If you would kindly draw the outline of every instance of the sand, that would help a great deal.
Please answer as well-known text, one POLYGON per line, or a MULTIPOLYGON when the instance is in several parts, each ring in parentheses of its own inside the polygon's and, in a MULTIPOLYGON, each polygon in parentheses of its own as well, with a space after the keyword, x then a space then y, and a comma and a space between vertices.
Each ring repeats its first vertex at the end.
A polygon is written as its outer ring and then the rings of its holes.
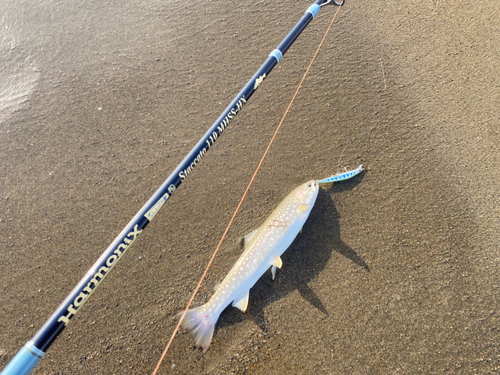
MULTIPOLYGON (((274 282, 267 273, 251 291, 247 313, 229 307, 220 318, 209 353, 203 355, 185 330, 179 332, 161 367, 160 374, 494 374, 500 372, 499 232, 500 92, 500 16, 497 1, 358 1, 346 1, 193 305, 205 303, 241 253, 238 239, 255 229, 292 189, 308 179, 323 178, 363 163, 367 170, 353 180, 322 190, 303 231, 282 258, 284 263, 274 282)), ((170 1, 45 3, 38 6, 2 1, 12 9, 5 19, 16 32, 18 49, 30 57, 29 66, 39 75, 33 89, 0 123, 0 286, 0 364, 2 368, 32 336, 239 91, 310 5, 308 1, 212 1, 190 2, 170 1)), ((175 326, 174 315, 184 308, 336 9, 331 7, 322 10, 199 164, 47 352, 37 368, 39 374, 151 374, 175 326)))

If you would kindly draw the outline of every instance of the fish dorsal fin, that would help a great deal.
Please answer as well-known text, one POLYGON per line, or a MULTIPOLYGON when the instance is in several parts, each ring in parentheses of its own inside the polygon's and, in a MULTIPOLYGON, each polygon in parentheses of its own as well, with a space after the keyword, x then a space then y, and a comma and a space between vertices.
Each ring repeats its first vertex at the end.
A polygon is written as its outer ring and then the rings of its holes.
POLYGON ((232 306, 233 306, 241 310, 241 311, 245 312, 248 306, 249 296, 249 291, 247 291, 243 298, 233 301, 232 306))
POLYGON ((280 257, 278 256, 271 262, 272 266, 271 273, 272 271, 272 280, 274 280, 275 279, 276 269, 282 267, 282 261, 280 257))
POLYGON ((256 229, 248 234, 243 238, 242 243, 243 247, 245 248, 248 244, 254 237, 259 228, 256 229))

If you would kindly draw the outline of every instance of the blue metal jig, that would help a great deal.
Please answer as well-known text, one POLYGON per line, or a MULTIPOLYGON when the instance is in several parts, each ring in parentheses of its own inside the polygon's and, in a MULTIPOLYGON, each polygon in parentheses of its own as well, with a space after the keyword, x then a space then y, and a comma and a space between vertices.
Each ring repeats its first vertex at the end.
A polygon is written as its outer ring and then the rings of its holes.
POLYGON ((335 182, 337 182, 349 179, 359 174, 363 171, 363 165, 361 164, 358 168, 331 176, 331 177, 316 181, 320 184, 325 184, 335 182))

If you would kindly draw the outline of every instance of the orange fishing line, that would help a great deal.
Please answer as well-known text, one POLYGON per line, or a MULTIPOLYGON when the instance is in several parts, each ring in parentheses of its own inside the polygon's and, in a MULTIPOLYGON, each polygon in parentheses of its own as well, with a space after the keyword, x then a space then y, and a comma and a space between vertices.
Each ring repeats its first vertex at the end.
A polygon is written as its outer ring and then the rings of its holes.
POLYGON ((156 375, 162 362, 172 343, 191 304, 210 268, 216 255, 230 228, 254 180, 278 133, 280 128, 292 105, 308 73, 320 50, 341 7, 339 5, 318 47, 298 86, 289 104, 264 153, 255 171, 230 220, 220 240, 201 277, 174 330, 152 375, 156 375))

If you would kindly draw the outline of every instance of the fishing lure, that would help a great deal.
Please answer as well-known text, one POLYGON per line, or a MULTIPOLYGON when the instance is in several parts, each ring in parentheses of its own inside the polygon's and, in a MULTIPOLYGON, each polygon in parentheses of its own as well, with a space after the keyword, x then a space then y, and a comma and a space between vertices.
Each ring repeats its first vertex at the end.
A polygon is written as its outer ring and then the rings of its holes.
POLYGON ((361 164, 358 168, 348 171, 342 173, 336 174, 330 177, 320 180, 316 181, 320 184, 325 184, 335 182, 337 182, 349 179, 359 174, 363 171, 363 165, 361 164))

